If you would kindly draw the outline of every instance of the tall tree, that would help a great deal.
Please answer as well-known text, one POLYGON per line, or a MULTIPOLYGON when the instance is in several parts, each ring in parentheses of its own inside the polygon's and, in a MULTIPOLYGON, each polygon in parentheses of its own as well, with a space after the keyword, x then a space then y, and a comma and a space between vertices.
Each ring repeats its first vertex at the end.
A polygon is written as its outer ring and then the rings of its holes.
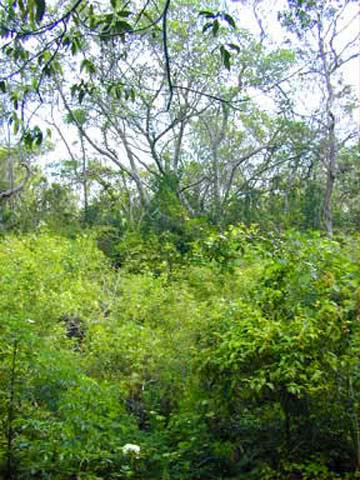
POLYGON ((318 83, 321 101, 315 114, 317 120, 320 139, 319 156, 325 171, 326 178, 325 183, 323 205, 323 220, 325 228, 329 237, 333 237, 333 222, 332 203, 335 184, 338 172, 338 154, 340 147, 355 136, 356 132, 353 127, 346 131, 343 127, 344 117, 340 122, 340 116, 345 117, 344 103, 349 105, 349 95, 350 87, 344 83, 342 75, 344 66, 360 55, 357 48, 360 34, 357 29, 353 33, 349 28, 359 15, 359 11, 355 13, 355 18, 350 14, 350 21, 344 21, 344 16, 353 6, 351 0, 346 0, 339 2, 328 0, 321 2, 289 0, 289 10, 282 15, 284 24, 300 38, 307 46, 307 53, 303 55, 310 66, 305 74, 312 80, 318 83))

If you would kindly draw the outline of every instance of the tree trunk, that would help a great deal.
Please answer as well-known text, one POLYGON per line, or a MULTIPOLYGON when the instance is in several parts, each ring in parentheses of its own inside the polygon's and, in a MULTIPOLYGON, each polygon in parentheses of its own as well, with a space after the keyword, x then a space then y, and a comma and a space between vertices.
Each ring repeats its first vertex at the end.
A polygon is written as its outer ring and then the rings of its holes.
POLYGON ((321 19, 318 17, 317 29, 318 33, 318 42, 321 64, 322 75, 325 77, 326 97, 326 114, 327 118, 326 127, 325 150, 324 160, 326 171, 326 184, 323 209, 324 223, 327 234, 329 238, 332 238, 333 234, 332 200, 336 175, 337 152, 335 130, 335 117, 333 113, 334 97, 333 87, 331 81, 331 68, 327 59, 327 55, 325 51, 324 39, 322 29, 321 19))
POLYGON ((224 140, 226 134, 226 130, 228 119, 228 110, 226 106, 222 104, 222 120, 219 131, 215 133, 211 143, 212 153, 212 163, 213 185, 214 213, 215 222, 218 224, 221 223, 223 210, 222 206, 223 207, 221 195, 221 180, 220 175, 221 175, 218 155, 219 153, 219 148, 221 144, 224 140))
POLYGON ((88 184, 87 173, 86 154, 83 134, 80 131, 80 139, 82 154, 82 185, 83 189, 84 207, 84 223, 86 224, 88 221, 88 184))

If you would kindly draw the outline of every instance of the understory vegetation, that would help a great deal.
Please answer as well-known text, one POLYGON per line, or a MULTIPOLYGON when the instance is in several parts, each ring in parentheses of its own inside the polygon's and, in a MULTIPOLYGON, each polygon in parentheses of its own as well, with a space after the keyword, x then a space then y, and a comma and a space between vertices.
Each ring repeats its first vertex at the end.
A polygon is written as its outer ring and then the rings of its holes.
POLYGON ((169 479, 316 479, 355 478, 360 459, 359 410, 360 367, 359 318, 359 240, 354 236, 331 241, 316 234, 289 232, 280 236, 261 233, 259 229, 237 226, 220 233, 203 232, 203 240, 188 242, 186 253, 180 254, 169 240, 151 245, 140 240, 116 244, 123 264, 116 269, 98 247, 93 234, 82 234, 70 240, 47 232, 2 238, 0 246, 1 371, 1 466, 4 478, 169 479))

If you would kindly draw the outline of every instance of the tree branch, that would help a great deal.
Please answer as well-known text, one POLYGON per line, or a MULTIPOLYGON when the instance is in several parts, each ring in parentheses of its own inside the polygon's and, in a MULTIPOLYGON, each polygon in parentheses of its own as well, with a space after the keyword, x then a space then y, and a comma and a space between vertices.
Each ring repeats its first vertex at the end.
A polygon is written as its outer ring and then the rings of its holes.
POLYGON ((26 174, 24 178, 20 183, 20 184, 14 187, 1 192, 0 193, 0 200, 5 198, 6 199, 11 197, 18 193, 23 189, 30 178, 31 176, 31 171, 29 165, 24 162, 20 164, 26 169, 26 174))
POLYGON ((162 29, 163 45, 165 61, 165 66, 168 85, 170 93, 167 106, 167 110, 169 110, 171 105, 173 94, 173 86, 171 76, 170 58, 169 56, 167 38, 167 18, 168 12, 170 5, 171 0, 166 0, 163 12, 162 21, 162 29))

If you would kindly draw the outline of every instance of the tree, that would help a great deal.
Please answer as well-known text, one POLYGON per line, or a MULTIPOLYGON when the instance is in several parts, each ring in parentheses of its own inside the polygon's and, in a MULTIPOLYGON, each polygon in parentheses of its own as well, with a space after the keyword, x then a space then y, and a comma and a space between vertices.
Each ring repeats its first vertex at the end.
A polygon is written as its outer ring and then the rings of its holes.
POLYGON ((99 159, 112 163, 120 173, 133 181, 136 186, 141 203, 146 209, 150 202, 152 185, 160 185, 163 179, 167 186, 174 188, 174 195, 190 216, 209 214, 215 223, 223 219, 228 202, 233 199, 234 184, 240 174, 248 176, 250 160, 254 158, 260 171, 271 171, 277 126, 277 120, 272 121, 251 99, 250 92, 254 89, 270 90, 294 59, 290 51, 283 49, 269 53, 261 48, 248 32, 236 32, 223 26, 221 40, 227 47, 235 49, 237 54, 233 61, 234 74, 228 71, 221 57, 215 57, 210 48, 216 48, 220 39, 213 36, 208 38, 197 31, 196 7, 183 5, 181 12, 188 11, 188 16, 194 18, 185 29, 176 11, 171 11, 168 18, 171 27, 169 38, 172 55, 172 75, 174 80, 171 105, 169 109, 165 62, 159 52, 161 36, 144 34, 142 39, 129 42, 126 54, 115 43, 109 42, 98 45, 102 53, 100 61, 95 50, 81 66, 82 73, 77 82, 78 88, 72 90, 72 97, 66 90, 66 85, 58 83, 59 92, 69 115, 78 108, 77 101, 91 112, 90 127, 99 129, 97 136, 92 135, 78 122, 78 129, 99 159), (199 164, 196 178, 190 178, 186 170, 195 162, 199 164), (91 92, 80 95, 81 82, 91 85, 91 92), (218 116, 223 118, 223 126, 217 132, 218 116), (226 141, 230 141, 231 149, 223 148, 226 141), (195 198, 193 193, 201 191, 200 197, 195 198))
MULTIPOLYGON (((85 56, 83 66, 90 65, 84 48, 90 38, 97 38, 101 43, 112 42, 122 45, 122 50, 126 55, 128 38, 141 36, 145 32, 161 32, 166 79, 169 90, 169 107, 173 93, 172 77, 168 46, 168 17, 172 0, 159 1, 150 7, 148 1, 141 5, 135 2, 125 4, 120 0, 111 0, 108 5, 87 4, 84 0, 68 1, 61 5, 48 6, 45 0, 37 0, 13 1, 7 0, 0 8, 0 34, 4 41, 1 50, 3 57, 0 61, 4 73, 0 78, 0 91, 7 94, 13 103, 14 109, 9 116, 9 121, 19 124, 27 133, 28 141, 34 142, 40 136, 24 122, 24 104, 36 99, 42 103, 47 92, 45 79, 55 76, 62 76, 64 72, 62 62, 63 54, 73 59, 81 52, 85 56), (19 106, 21 106, 21 113, 19 116, 19 106)), ((213 23, 213 30, 216 35, 221 20, 234 28, 235 22, 229 14, 220 12, 216 13, 206 12, 213 23)), ((89 87, 83 82, 80 86, 74 85, 74 89, 78 89, 79 95, 83 96, 89 87)), ((230 53, 222 47, 221 53, 225 64, 230 65, 230 53)))
POLYGON ((283 23, 292 31, 302 38, 307 39, 311 57, 306 56, 311 65, 307 74, 319 82, 322 101, 319 106, 319 110, 315 115, 317 120, 320 137, 319 156, 324 168, 326 176, 323 205, 323 220, 328 236, 333 237, 333 225, 332 202, 336 178, 338 174, 338 153, 340 148, 356 135, 354 128, 346 132, 342 131, 339 119, 340 114, 344 115, 344 101, 349 98, 350 87, 344 83, 341 75, 343 68, 346 64, 360 55, 356 50, 359 37, 358 32, 343 44, 339 43, 339 38, 344 42, 342 35, 348 30, 349 24, 339 27, 340 20, 351 4, 350 0, 339 2, 328 1, 317 3, 310 0, 303 2, 290 0, 289 5, 289 11, 283 14, 283 23))
MULTIPOLYGON (((3 125, 2 138, 2 144, 0 147, 0 165, 1 171, 0 200, 13 198, 17 193, 21 192, 31 177, 31 171, 27 157, 31 155, 20 142, 14 142, 11 135, 10 129, 8 125, 3 125), (25 175, 22 175, 22 170, 25 170, 25 175), (22 180, 19 179, 23 176, 22 180)), ((6 103, 3 102, 2 114, 6 115, 6 103)))

